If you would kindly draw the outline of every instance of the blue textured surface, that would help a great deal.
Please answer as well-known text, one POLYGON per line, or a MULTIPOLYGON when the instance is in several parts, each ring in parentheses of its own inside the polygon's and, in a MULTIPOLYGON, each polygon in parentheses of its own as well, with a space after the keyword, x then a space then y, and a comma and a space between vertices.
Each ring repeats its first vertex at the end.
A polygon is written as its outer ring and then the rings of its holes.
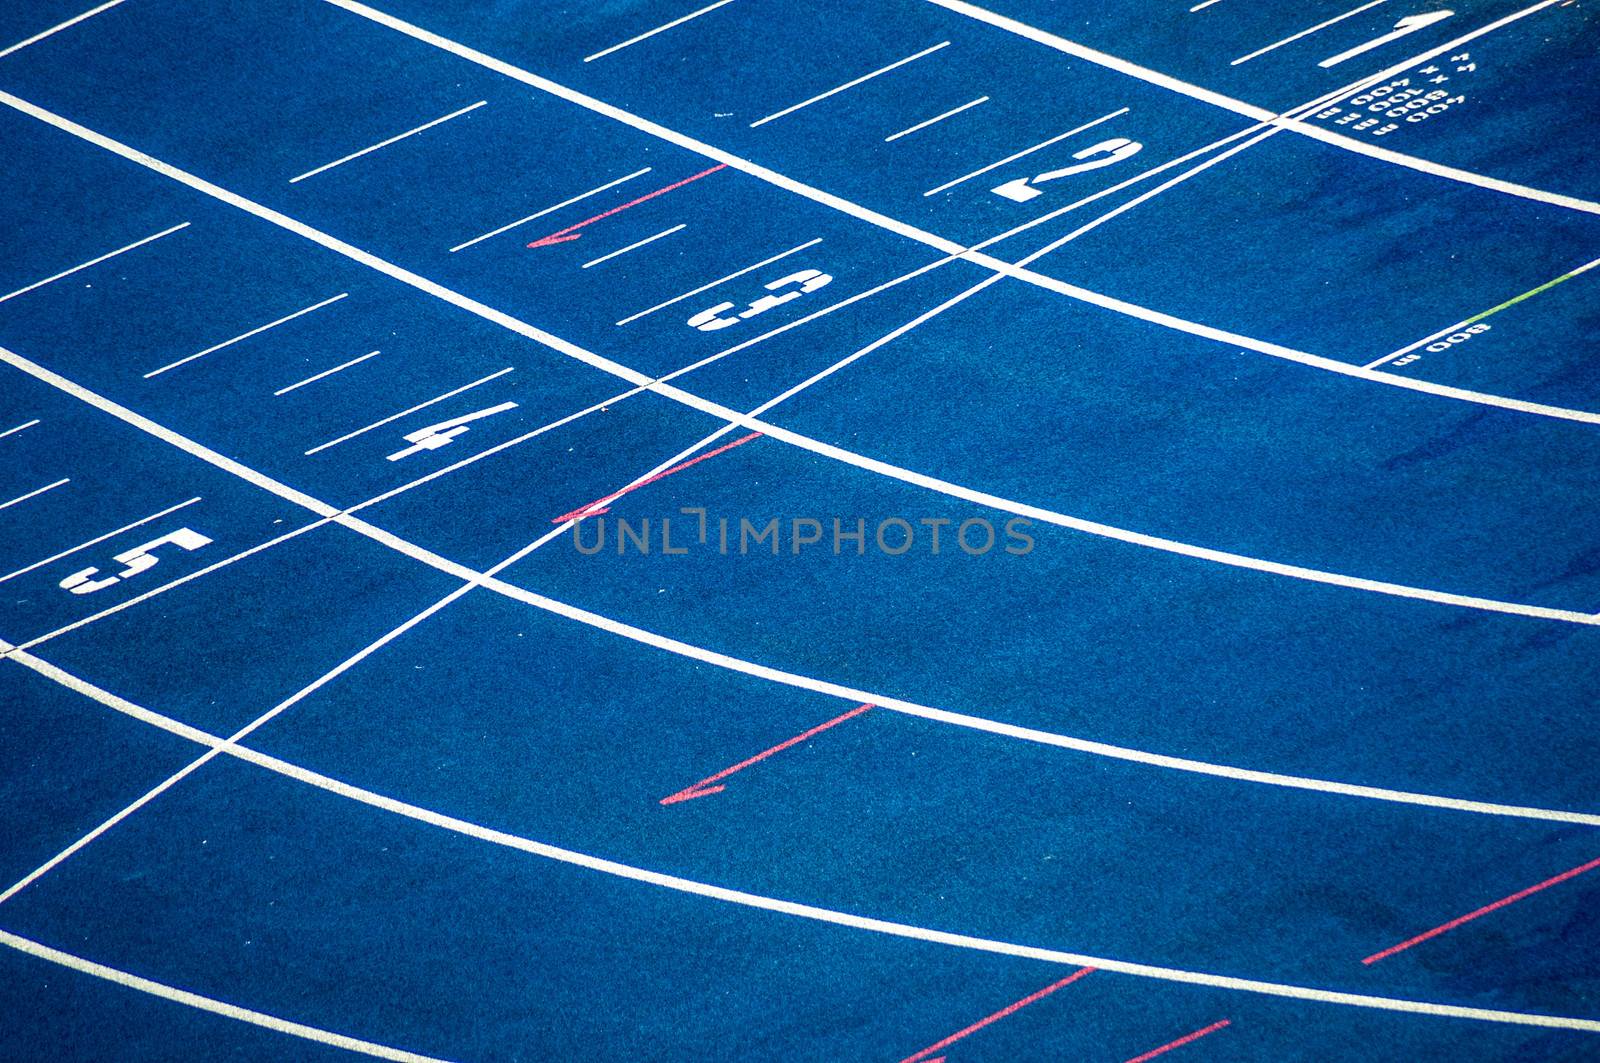
MULTIPOLYGON (((1327 69, 1317 61, 1386 33, 1416 10, 1379 3, 1241 64, 1230 61, 1357 6, 990 1, 988 22, 940 2, 732 0, 618 51, 595 53, 695 11, 679 0, 582 4, 383 0, 384 17, 316 0, 128 0, 0 59, 0 504, 0 619, 0 768, 0 891, 88 838, 0 905, 0 1059, 349 1059, 325 1033, 449 1060, 1129 1060, 1200 1030, 1173 1060, 1575 1060, 1600 1058, 1600 1033, 1393 1010, 1396 999, 1600 1022, 1600 875, 1577 875, 1370 965, 1361 959, 1598 858, 1600 571, 1597 272, 1566 277, 1600 254, 1600 83, 1592 8, 1556 2, 1379 80, 1461 99, 1383 135, 1328 114, 1307 122, 1346 141, 1279 132, 1133 205, 1134 198, 1236 141, 1255 106, 1285 111, 1524 11, 1509 0, 1464 1, 1448 19, 1327 69), (1076 969, 673 888, 680 880, 911 927, 1207 975, 1197 982, 1101 970, 930 1052, 921 1052, 1076 969), (807 268, 827 285, 711 332, 688 319, 807 268), (1129 160, 1039 184, 1027 204, 991 192, 1113 137, 1143 145, 1129 160), (1359 368, 1561 277, 1458 339, 1368 372, 1359 368), (1224 987, 1209 975, 1381 998, 1373 1008, 1224 987), (809 442, 749 435, 699 399, 748 412, 795 389, 761 417, 809 442), (982 256, 950 260, 947 240, 1013 262, 1105 218, 998 284, 982 256), (241 756, 217 755, 105 826, 216 743, 253 724, 241 756), (671 467, 534 551, 557 518, 671 467), (941 49, 769 122, 762 118, 944 41, 941 49), (186 527, 210 542, 156 546, 153 568, 116 556, 186 527), (1099 118, 1092 128, 929 196, 930 190, 1099 118), (903 557, 872 544, 888 517, 919 534, 903 557), (406 453, 422 429, 478 413, 447 443, 406 453), (997 546, 974 556, 955 537, 965 520, 992 524, 997 546), (738 549, 739 526, 776 520, 781 545, 738 549), (1403 792, 1370 799, 1236 769, 1403 792), (619 520, 650 525, 651 551, 620 549, 619 520), (627 371, 666 377, 694 398, 641 391, 627 371), (469 111, 324 170, 313 169, 483 101, 469 111), (183 223, 186 227, 34 288, 34 283, 183 223), (1517 807, 1486 811, 1417 803, 1408 793, 1517 807), (793 521, 816 520, 823 541, 796 551, 793 521), (503 561, 502 582, 441 601, 503 561), (788 743, 874 698, 885 705, 788 743), (1030 551, 1003 530, 1023 505, 1030 551), (527 246, 597 216, 574 241, 527 246), (706 778, 725 790, 662 805, 706 778), (949 520, 937 555, 920 520, 949 520), (832 540, 863 520, 865 549, 832 540)), ((0 8, 0 49, 83 13, 78 5, 29 0, 0 8)))

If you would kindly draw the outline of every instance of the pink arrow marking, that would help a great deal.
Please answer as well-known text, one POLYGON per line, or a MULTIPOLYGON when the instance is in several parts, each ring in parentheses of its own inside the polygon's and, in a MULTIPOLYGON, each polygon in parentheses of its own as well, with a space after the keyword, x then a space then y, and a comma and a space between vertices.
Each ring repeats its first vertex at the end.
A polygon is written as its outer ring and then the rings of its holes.
POLYGON ((646 194, 640 197, 527 244, 528 248, 537 248, 578 239, 582 235, 576 231, 593 223, 621 212, 726 168, 726 164, 720 164, 669 185, 646 194))
POLYGON ((721 785, 712 785, 748 767, 863 713, 874 707, 870 704, 863 704, 837 717, 825 722, 679 791, 660 799, 660 805, 669 805, 721 792, 725 787, 721 785))
POLYGON ((606 513, 610 503, 633 491, 663 479, 700 462, 716 456, 759 437, 761 433, 753 432, 732 442, 688 460, 572 511, 552 519, 552 523, 560 524, 606 513))

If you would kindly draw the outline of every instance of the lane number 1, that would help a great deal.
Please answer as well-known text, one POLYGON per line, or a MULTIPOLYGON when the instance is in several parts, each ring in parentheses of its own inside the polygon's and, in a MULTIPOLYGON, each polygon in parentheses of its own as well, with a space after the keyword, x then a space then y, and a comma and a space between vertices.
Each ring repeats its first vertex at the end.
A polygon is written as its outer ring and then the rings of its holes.
POLYGON ((1369 51, 1423 29, 1453 16, 1454 12, 1450 10, 1439 11, 1409 15, 1397 20, 1392 31, 1323 60, 1318 65, 1323 68, 1330 68, 1369 51))

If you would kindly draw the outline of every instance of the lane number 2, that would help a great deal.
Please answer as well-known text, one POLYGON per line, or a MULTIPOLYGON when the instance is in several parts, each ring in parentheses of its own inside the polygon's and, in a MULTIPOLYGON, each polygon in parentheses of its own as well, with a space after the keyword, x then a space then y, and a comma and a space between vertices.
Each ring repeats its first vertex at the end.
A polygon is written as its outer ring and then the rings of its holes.
POLYGON ((89 567, 74 573, 59 582, 59 586, 73 594, 84 595, 100 591, 148 570, 156 565, 159 560, 154 551, 161 546, 170 545, 192 552, 210 544, 213 539, 185 527, 116 555, 112 560, 125 566, 119 573, 96 580, 92 578, 100 571, 97 567, 89 567))
POLYGON ((733 316, 721 316, 735 307, 734 302, 723 302, 689 317, 687 324, 701 331, 715 331, 736 325, 742 320, 750 319, 800 297, 818 290, 831 282, 832 276, 815 269, 805 269, 781 278, 765 285, 767 292, 775 292, 784 288, 792 288, 781 295, 765 295, 751 302, 746 309, 733 316))
POLYGON ((1045 172, 1030 178, 1018 178, 991 189, 995 194, 1015 202, 1026 202, 1044 194, 1035 186, 1076 174, 1112 165, 1137 154, 1143 147, 1142 143, 1121 137, 1104 140, 1074 153, 1071 158, 1083 161, 1063 168, 1045 172))

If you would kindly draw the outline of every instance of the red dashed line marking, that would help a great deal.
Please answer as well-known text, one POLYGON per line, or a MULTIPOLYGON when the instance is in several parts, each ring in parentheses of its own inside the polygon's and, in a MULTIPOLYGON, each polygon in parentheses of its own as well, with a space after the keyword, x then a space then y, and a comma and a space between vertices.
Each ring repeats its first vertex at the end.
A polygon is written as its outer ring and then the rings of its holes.
POLYGON ((1144 1063, 1175 1049, 1196 1041, 1230 1025, 1232 1020, 1224 1019, 1202 1028, 1126 1061, 1126 1063, 1144 1063))
POLYGON ((537 248, 578 239, 582 235, 578 230, 603 219, 621 212, 726 168, 726 164, 720 164, 679 181, 646 194, 640 197, 527 244, 528 248, 537 248))
POLYGON ((552 519, 552 523, 558 524, 606 513, 610 504, 625 495, 755 439, 762 435, 758 432, 753 432, 732 442, 688 460, 572 511, 552 519))
POLYGON ((928 1058, 933 1054, 983 1028, 996 1022, 1074 982, 1093 972, 1094 967, 1082 967, 1070 975, 1025 997, 904 1059, 900 1063, 944 1063, 945 1056, 928 1058))

